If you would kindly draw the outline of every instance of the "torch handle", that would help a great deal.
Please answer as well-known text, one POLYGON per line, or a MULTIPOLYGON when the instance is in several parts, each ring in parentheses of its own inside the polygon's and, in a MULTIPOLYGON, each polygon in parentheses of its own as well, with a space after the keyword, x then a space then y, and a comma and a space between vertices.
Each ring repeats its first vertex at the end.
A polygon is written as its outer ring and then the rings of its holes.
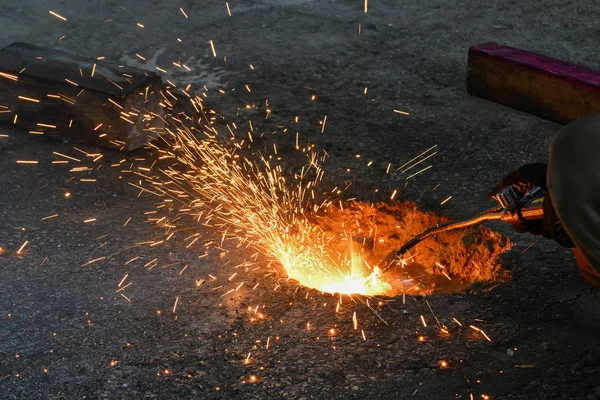
POLYGON ((522 220, 529 221, 542 219, 544 215, 543 206, 543 198, 538 198, 523 206, 511 213, 506 211, 505 215, 501 219, 505 222, 512 224, 522 220))

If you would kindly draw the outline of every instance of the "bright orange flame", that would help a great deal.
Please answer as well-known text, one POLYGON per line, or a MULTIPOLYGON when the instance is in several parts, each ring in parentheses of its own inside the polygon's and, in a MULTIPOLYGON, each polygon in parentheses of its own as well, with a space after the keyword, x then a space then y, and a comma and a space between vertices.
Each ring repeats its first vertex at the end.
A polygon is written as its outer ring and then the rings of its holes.
POLYGON ((320 250, 310 246, 302 246, 293 241, 283 241, 271 249, 274 256, 280 261, 288 276, 304 286, 328 293, 373 295, 382 294, 390 290, 391 286, 383 280, 380 272, 377 268, 372 272, 357 255, 353 254, 351 259, 340 265, 324 257, 320 250))

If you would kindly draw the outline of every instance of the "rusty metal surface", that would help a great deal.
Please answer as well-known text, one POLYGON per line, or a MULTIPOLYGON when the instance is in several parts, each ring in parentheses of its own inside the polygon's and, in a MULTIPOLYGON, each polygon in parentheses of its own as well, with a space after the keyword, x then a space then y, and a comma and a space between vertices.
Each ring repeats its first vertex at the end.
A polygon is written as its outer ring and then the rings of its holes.
POLYGON ((600 72, 569 63, 553 58, 519 49, 494 43, 487 43, 470 47, 468 54, 468 65, 467 88, 470 94, 493 101, 561 123, 566 123, 600 110, 600 72))

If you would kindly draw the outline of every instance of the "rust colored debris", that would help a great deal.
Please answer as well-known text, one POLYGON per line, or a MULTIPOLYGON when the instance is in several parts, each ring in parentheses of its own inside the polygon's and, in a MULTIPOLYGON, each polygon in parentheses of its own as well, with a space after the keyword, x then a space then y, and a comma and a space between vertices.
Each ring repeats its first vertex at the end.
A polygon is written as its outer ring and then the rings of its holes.
MULTIPOLYGON (((415 246, 406 257, 408 262, 403 266, 399 264, 387 273, 388 281, 392 283, 393 289, 386 295, 393 296, 405 293, 411 295, 454 292, 462 290, 477 282, 501 282, 510 279, 510 273, 502 265, 498 257, 502 253, 511 249, 512 244, 507 237, 484 226, 477 226, 472 228, 446 232, 427 239, 415 246)), ((310 216, 311 221, 325 232, 325 236, 332 239, 326 246, 341 253, 347 253, 350 246, 371 266, 375 265, 391 251, 400 247, 416 235, 429 228, 452 220, 432 212, 421 211, 414 202, 398 202, 370 204, 356 201, 344 204, 342 209, 333 205, 316 215, 310 216)))

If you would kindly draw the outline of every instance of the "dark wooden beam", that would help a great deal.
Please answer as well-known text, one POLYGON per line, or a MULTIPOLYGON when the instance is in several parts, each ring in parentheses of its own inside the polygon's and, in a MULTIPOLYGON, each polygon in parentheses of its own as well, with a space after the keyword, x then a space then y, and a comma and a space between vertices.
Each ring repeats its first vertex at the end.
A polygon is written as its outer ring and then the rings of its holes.
POLYGON ((468 52, 468 65, 467 88, 470 94, 561 123, 567 123, 591 113, 600 112, 600 73, 586 68, 541 55, 494 43, 485 43, 471 47, 468 52))
POLYGON ((19 124, 36 133, 47 134, 56 134, 126 151, 134 150, 147 142, 148 138, 163 129, 164 108, 160 106, 163 85, 159 76, 155 73, 136 68, 120 66, 112 63, 99 61, 62 51, 21 43, 14 43, 0 50, 0 121, 19 124))

